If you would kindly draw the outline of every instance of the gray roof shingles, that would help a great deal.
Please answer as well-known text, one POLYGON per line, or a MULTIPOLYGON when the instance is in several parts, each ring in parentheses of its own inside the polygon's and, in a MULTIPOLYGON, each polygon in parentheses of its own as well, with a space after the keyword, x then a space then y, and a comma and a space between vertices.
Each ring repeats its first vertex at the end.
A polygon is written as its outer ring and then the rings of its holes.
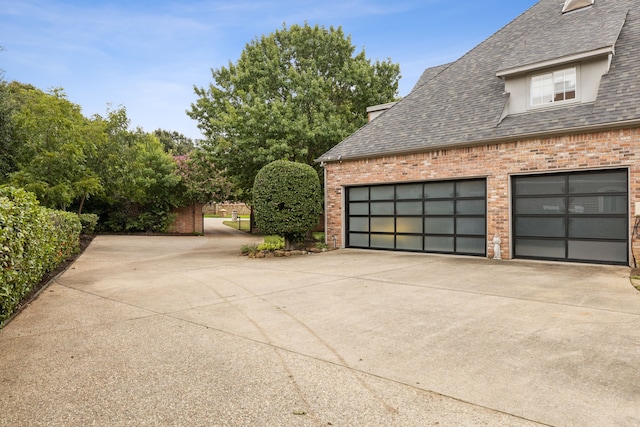
POLYGON ((413 91, 384 114, 366 125, 319 158, 318 161, 334 161, 338 159, 363 158, 399 153, 425 151, 454 146, 461 146, 544 133, 556 133, 571 129, 593 127, 640 119, 640 8, 637 0, 597 0, 592 7, 565 14, 561 13, 563 0, 541 0, 520 16, 455 62, 426 70, 413 91), (609 73, 603 77, 596 103, 571 105, 560 108, 538 110, 500 119, 508 98, 504 91, 504 82, 495 75, 499 70, 528 65, 571 54, 586 52, 614 45, 616 51, 609 73))

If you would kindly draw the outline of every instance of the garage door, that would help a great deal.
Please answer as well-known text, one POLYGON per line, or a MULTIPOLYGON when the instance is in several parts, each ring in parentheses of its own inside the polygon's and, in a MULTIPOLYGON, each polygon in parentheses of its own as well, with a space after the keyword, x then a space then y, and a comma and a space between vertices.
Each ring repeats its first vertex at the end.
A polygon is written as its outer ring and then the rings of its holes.
POLYGON ((346 238, 347 247, 407 251, 459 254, 486 256, 486 179, 481 179, 352 187, 346 188, 347 229, 346 238))
POLYGON ((598 171, 512 177, 513 201, 514 257, 582 262, 590 262, 628 265, 628 175, 627 170, 598 171))

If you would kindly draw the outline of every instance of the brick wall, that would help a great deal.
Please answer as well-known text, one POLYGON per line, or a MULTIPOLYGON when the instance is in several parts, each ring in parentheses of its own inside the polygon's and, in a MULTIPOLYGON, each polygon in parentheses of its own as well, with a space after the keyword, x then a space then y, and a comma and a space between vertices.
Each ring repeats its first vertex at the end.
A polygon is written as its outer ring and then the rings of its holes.
MULTIPOLYGON (((326 233, 327 239, 333 241, 333 236, 337 237, 338 247, 343 247, 343 186, 366 184, 435 180, 459 178, 487 177, 487 253, 490 258, 494 257, 492 238, 497 235, 502 239, 501 258, 510 258, 511 251, 510 226, 510 204, 509 183, 511 175, 545 172, 554 172, 622 167, 630 168, 630 236, 634 224, 635 202, 640 202, 640 128, 516 141, 483 146, 447 149, 407 155, 389 156, 372 159, 326 163, 326 210, 327 220, 326 233)), ((633 241, 633 252, 640 255, 640 244, 633 241)))
POLYGON ((195 204, 190 206, 186 207, 172 209, 171 213, 177 214, 177 218, 172 225, 169 230, 171 233, 190 234, 203 234, 203 213, 201 204, 195 204))

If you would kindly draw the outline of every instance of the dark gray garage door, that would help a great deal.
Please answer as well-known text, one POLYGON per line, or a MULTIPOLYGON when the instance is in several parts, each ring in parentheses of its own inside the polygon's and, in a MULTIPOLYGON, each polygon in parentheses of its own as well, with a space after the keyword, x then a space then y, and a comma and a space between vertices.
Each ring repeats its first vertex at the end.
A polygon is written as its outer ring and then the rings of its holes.
POLYGON ((347 228, 347 247, 409 251, 460 254, 486 256, 486 179, 481 179, 354 187, 346 188, 347 228))
POLYGON ((512 177, 513 201, 514 257, 525 258, 628 265, 628 174, 626 170, 598 171, 512 177))

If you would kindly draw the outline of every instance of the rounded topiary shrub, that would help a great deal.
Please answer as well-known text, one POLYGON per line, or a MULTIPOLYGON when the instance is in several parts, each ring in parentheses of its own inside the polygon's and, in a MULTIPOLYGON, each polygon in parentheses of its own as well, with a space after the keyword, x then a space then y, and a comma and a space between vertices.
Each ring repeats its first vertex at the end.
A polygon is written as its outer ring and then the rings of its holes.
POLYGON ((320 182, 317 172, 310 165, 283 160, 277 160, 263 167, 258 173, 254 181, 253 192, 256 225, 263 234, 273 234, 283 236, 285 240, 285 249, 291 249, 293 242, 302 240, 307 232, 317 226, 319 217, 322 211, 322 196, 320 182))

